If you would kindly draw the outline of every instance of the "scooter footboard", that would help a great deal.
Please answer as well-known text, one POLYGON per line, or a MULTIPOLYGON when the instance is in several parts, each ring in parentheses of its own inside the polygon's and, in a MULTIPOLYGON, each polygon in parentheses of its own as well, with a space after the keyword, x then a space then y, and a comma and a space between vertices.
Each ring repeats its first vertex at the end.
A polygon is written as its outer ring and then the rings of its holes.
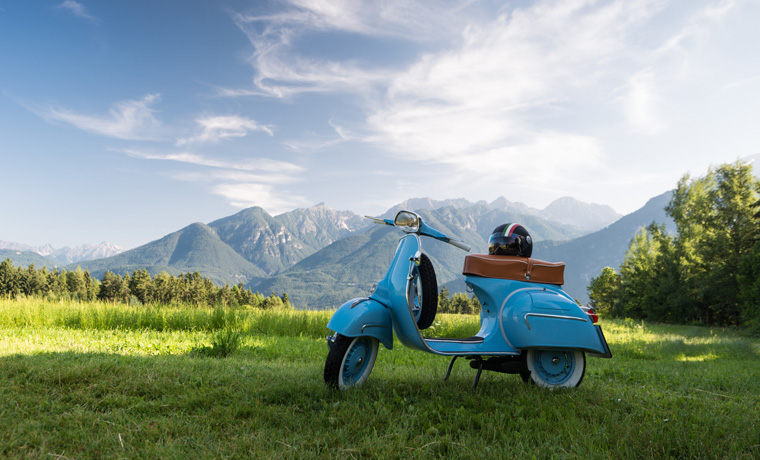
POLYGON ((388 349, 392 349, 393 345, 392 319, 389 309, 375 300, 367 298, 356 298, 348 301, 338 308, 327 325, 328 328, 344 336, 351 337, 366 336, 375 337, 388 349))
POLYGON ((504 331, 511 345, 519 349, 536 349, 557 348, 582 350, 599 356, 609 354, 609 349, 603 336, 595 327, 587 315, 583 313, 577 305, 561 296, 545 291, 540 292, 532 292, 523 296, 513 304, 502 318, 504 322, 504 331))

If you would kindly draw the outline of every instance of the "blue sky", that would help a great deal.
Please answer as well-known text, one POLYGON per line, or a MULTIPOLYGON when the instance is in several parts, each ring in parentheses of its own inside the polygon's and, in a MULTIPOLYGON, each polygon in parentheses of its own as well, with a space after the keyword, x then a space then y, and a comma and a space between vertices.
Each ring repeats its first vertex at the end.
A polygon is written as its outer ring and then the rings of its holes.
POLYGON ((410 197, 459 198, 490 201, 502 196, 540 209, 562 195, 609 205, 622 214, 632 212, 653 196, 672 188, 683 173, 703 174, 709 166, 760 153, 760 55, 760 2, 755 0, 521 1, 215 1, 0 1, 0 171, 4 196, 0 203, 0 239, 35 245, 50 243, 57 247, 104 241, 134 248, 197 221, 209 222, 255 205, 275 214, 324 202, 332 208, 376 215, 410 197))

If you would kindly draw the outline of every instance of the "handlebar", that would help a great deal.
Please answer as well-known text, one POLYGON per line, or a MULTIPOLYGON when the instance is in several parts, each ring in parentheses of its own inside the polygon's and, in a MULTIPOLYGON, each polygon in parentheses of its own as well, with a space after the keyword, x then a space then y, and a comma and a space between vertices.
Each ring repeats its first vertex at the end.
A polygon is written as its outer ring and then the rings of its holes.
POLYGON ((363 216, 373 221, 373 223, 381 225, 387 225, 394 226, 394 224, 393 220, 387 219, 381 219, 368 216, 363 216))
MULTIPOLYGON (((468 252, 469 252, 472 247, 461 240, 449 237, 438 231, 426 225, 419 215, 405 211, 400 212, 402 213, 406 213, 416 217, 416 222, 412 222, 414 226, 401 228, 406 232, 411 233, 416 233, 419 235, 424 235, 452 245, 468 252)), ((371 220, 376 224, 385 225, 396 226, 395 220, 387 219, 383 219, 367 216, 363 216, 371 220)))
POLYGON ((469 252, 471 248, 471 246, 467 244, 460 240, 452 239, 450 238, 447 242, 452 245, 456 247, 466 251, 469 252))

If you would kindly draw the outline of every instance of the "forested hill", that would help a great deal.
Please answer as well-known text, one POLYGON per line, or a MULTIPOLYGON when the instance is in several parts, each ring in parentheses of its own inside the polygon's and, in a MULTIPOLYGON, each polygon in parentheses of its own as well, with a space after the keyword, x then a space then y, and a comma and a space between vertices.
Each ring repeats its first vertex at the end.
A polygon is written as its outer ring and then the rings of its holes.
POLYGON ((16 266, 28 267, 31 263, 37 268, 47 267, 47 268, 52 269, 59 265, 56 261, 52 259, 31 251, 22 251, 11 249, 0 249, 0 261, 7 259, 11 259, 16 266))
POLYGON ((243 258, 222 241, 212 228, 202 223, 196 223, 148 244, 105 259, 79 263, 82 269, 88 270, 94 277, 101 278, 108 271, 123 275, 142 268, 155 275, 163 271, 175 275, 182 273, 198 271, 213 281, 222 284, 229 282, 235 284, 252 280, 260 280, 266 276, 264 271, 243 258))

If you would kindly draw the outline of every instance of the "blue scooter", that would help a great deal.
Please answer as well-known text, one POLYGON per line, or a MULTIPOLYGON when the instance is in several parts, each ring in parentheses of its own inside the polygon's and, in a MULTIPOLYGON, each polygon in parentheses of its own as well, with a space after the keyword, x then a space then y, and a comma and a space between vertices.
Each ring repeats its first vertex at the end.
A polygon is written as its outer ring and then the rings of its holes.
POLYGON ((380 342, 388 349, 393 349, 393 331, 401 343, 416 350, 452 357, 444 380, 448 379, 457 357, 465 357, 477 372, 472 389, 476 388, 483 370, 520 375, 524 381, 547 387, 576 387, 582 382, 586 365, 585 355, 610 358, 611 354, 600 326, 594 324, 597 318, 593 311, 585 311, 562 289, 564 264, 545 262, 531 258, 480 254, 466 255, 463 273, 468 290, 472 290, 481 302, 481 328, 475 336, 468 338, 426 338, 419 332, 432 325, 437 311, 438 291, 434 268, 429 258, 422 251, 420 236, 427 236, 467 251, 471 248, 460 240, 449 237, 425 224, 420 215, 409 211, 399 211, 394 220, 370 218, 379 224, 395 226, 404 232, 388 270, 383 279, 376 284, 369 297, 349 300, 336 310, 327 326, 333 332, 327 339, 329 350, 324 369, 324 379, 328 386, 344 389, 360 385, 368 379, 377 357, 380 342))

